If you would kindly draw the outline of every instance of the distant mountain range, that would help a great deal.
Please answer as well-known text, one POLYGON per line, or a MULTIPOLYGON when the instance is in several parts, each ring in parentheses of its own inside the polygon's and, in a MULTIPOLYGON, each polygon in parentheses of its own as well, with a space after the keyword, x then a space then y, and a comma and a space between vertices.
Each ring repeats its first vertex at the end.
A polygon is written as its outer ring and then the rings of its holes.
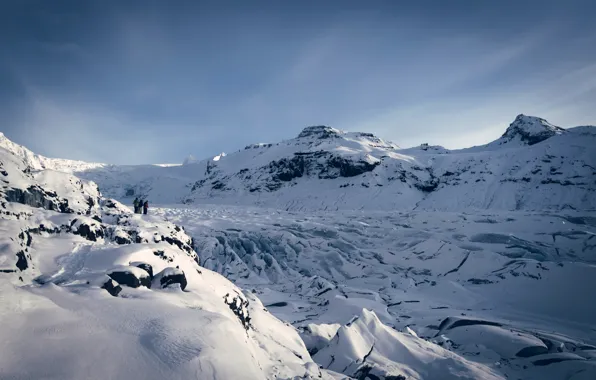
POLYGON ((292 210, 380 209, 459 210, 468 208, 506 210, 594 210, 596 204, 596 127, 586 126, 564 129, 553 125, 538 117, 518 115, 500 138, 488 144, 460 150, 449 150, 439 146, 422 145, 406 149, 368 133, 346 132, 326 126, 307 127, 295 138, 274 143, 248 145, 241 151, 202 160, 188 157, 183 165, 114 165, 48 158, 38 155, 0 135, 0 146, 23 158, 32 169, 48 169, 70 173, 97 183, 104 194, 128 203, 136 196, 147 198, 153 203, 167 204, 180 203, 201 203, 255 205, 292 210))

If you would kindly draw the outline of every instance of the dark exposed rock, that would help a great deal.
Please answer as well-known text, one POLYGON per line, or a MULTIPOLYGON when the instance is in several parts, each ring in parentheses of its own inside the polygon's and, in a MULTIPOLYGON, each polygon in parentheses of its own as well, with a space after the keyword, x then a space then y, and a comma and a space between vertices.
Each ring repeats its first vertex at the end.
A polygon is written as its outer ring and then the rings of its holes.
POLYGON ((269 148, 273 146, 273 144, 269 143, 265 144, 252 144, 248 145, 244 148, 245 150, 252 149, 269 148))
POLYGON ((27 247, 30 247, 32 243, 32 237, 28 230, 24 230, 26 231, 22 231, 18 236, 20 239, 24 241, 27 247))
POLYGON ((17 258, 17 262, 16 265, 19 270, 22 271, 26 270, 29 267, 27 259, 24 251, 20 251, 16 254, 17 258))
POLYGON ((95 207, 95 202, 92 197, 87 197, 87 205, 89 206, 86 212, 86 215, 90 215, 92 209, 94 205, 95 207))
POLYGON ((117 208, 117 207, 113 200, 109 199, 106 199, 104 206, 107 208, 117 208))
POLYGON ((316 152, 296 152, 292 158, 284 158, 280 160, 271 162, 268 166, 268 170, 272 175, 273 184, 265 184, 272 191, 277 190, 282 185, 278 182, 288 182, 294 179, 309 175, 316 176, 321 179, 332 179, 340 177, 354 177, 372 171, 381 163, 377 162, 370 163, 363 160, 354 160, 344 157, 338 156, 333 153, 322 151, 316 152))
POLYGON ((212 189, 215 190, 221 190, 225 189, 225 183, 224 183, 220 181, 215 181, 213 182, 212 183, 212 189))
POLYGON ((466 281, 476 285, 485 284, 491 284, 494 282, 486 279, 471 278, 473 279, 469 279, 466 281))
POLYGON ((133 288, 137 288, 140 286, 144 286, 151 289, 151 279, 148 272, 146 276, 142 276, 138 275, 132 271, 125 268, 121 269, 114 270, 108 273, 108 276, 114 280, 119 284, 128 286, 133 288))
POLYGON ((166 252, 162 250, 155 250, 157 251, 153 251, 153 254, 158 257, 167 262, 173 262, 173 259, 164 253, 166 252))
POLYGON ((77 227, 76 231, 73 231, 74 234, 79 235, 90 241, 97 241, 98 238, 104 238, 105 234, 104 230, 102 225, 90 225, 83 223, 77 227))
POLYGON ((374 170, 375 167, 379 165, 379 162, 370 163, 365 161, 355 161, 349 160, 343 157, 334 156, 329 159, 328 163, 331 167, 340 169, 340 177, 352 177, 360 175, 374 170))
POLYGON ((174 284, 179 284, 181 289, 184 290, 187 285, 187 280, 185 275, 183 271, 178 268, 168 267, 170 268, 166 268, 155 276, 154 280, 159 282, 159 287, 164 288, 174 284))
POLYGON ((271 162, 269 166, 270 168, 270 173, 274 173, 273 179, 279 181, 287 182, 293 180, 291 179, 302 177, 305 172, 305 158, 301 155, 297 155, 290 159, 284 158, 278 161, 271 162))
POLYGON ((356 372, 353 376, 359 380, 406 380, 406 377, 402 375, 389 375, 385 376, 381 375, 378 376, 371 373, 374 367, 368 364, 363 364, 356 372))
POLYGON ((338 131, 331 127, 325 126, 311 126, 304 128, 298 136, 298 138, 302 138, 313 137, 320 139, 326 139, 339 137, 338 131))
POLYGON ((73 213, 73 210, 69 206, 68 200, 59 198, 55 192, 47 191, 37 185, 34 185, 24 190, 16 188, 12 188, 5 191, 6 201, 19 203, 31 206, 37 208, 43 208, 49 210, 57 211, 63 213, 73 213))
POLYGON ((188 252, 191 250, 188 246, 179 240, 168 236, 163 236, 162 239, 168 243, 176 246, 180 249, 188 252))
POLYGON ((510 125, 501 138, 509 141, 513 139, 518 135, 521 141, 529 145, 533 145, 543 141, 557 134, 564 132, 565 130, 559 127, 553 126, 547 123, 546 120, 540 118, 528 116, 521 114, 516 117, 516 118, 510 125), (539 128, 534 126, 539 124, 539 128))
POLYGON ((119 236, 115 236, 114 239, 115 242, 120 245, 131 244, 132 244, 132 240, 129 239, 125 237, 119 236))
POLYGON ((110 294, 115 297, 122 291, 122 289, 119 284, 115 281, 113 279, 109 278, 101 287, 103 289, 107 290, 109 294, 110 294))
POLYGON ((147 263, 141 262, 133 262, 129 264, 131 265, 140 268, 146 271, 149 275, 152 280, 153 278, 153 269, 151 265, 147 263))
POLYGON ((248 300, 243 300, 238 293, 236 297, 230 297, 229 293, 224 296, 224 303, 229 306, 232 311, 239 319, 245 329, 248 330, 251 326, 250 322, 251 318, 248 310, 249 302, 248 300))

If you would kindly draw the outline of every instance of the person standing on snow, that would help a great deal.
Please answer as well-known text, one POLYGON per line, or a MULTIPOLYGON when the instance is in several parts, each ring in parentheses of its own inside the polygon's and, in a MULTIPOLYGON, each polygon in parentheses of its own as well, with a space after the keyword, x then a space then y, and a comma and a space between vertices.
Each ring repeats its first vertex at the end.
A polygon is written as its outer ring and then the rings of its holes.
POLYGON ((139 204, 138 211, 137 213, 141 214, 142 212, 143 203, 143 199, 141 197, 139 200, 139 204))
POLYGON ((139 209, 139 201, 138 197, 136 197, 133 202, 134 208, 134 212, 137 213, 138 213, 139 209))
POLYGON ((143 205, 144 213, 146 215, 147 215, 148 207, 148 201, 145 201, 143 205))

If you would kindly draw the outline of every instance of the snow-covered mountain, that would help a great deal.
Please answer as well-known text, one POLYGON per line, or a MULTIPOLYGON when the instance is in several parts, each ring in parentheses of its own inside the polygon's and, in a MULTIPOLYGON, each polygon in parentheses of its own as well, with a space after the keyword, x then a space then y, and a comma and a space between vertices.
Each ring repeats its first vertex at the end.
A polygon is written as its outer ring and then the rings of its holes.
POLYGON ((543 119, 535 117, 531 117, 521 114, 520 114, 497 142, 498 144, 513 143, 520 145, 533 145, 559 134, 563 134, 565 130, 549 123, 543 119))
POLYGON ((270 315, 253 293, 243 291, 221 276, 201 267, 191 239, 183 229, 157 217, 135 215, 118 202, 101 196, 95 184, 64 173, 49 170, 35 171, 18 156, 0 148, 0 349, 0 379, 34 378, 87 379, 121 378, 172 379, 204 378, 334 378, 332 371, 321 371, 310 357, 296 330, 270 315))
POLYGON ((234 153, 200 161, 186 160, 185 165, 164 167, 154 165, 126 166, 91 164, 41 157, 4 139, 0 144, 22 157, 34 168, 48 168, 74 173, 82 178, 95 181, 106 195, 128 203, 137 195, 159 204, 200 204, 205 203, 255 205, 290 210, 317 210, 362 209, 371 210, 406 209, 455 211, 465 209, 520 210, 596 209, 596 150, 596 128, 590 126, 562 129, 536 117, 519 115, 499 139, 483 146, 451 151, 441 147, 426 145, 405 149, 367 133, 345 132, 325 126, 307 127, 295 138, 272 144, 254 144, 234 153))
POLYGON ((596 377, 596 312, 590 290, 596 287, 595 127, 557 128, 538 118, 519 115, 500 139, 482 146, 455 151, 428 145, 405 149, 366 133, 345 132, 325 126, 307 127, 298 137, 274 144, 253 144, 238 152, 180 165, 120 166, 45 158, 0 136, 0 332, 0 378, 145 378, 150 379, 227 378, 484 379, 591 379, 596 377), (153 203, 179 203, 165 207, 151 207, 149 216, 138 216, 110 196, 129 203, 137 195, 153 203))

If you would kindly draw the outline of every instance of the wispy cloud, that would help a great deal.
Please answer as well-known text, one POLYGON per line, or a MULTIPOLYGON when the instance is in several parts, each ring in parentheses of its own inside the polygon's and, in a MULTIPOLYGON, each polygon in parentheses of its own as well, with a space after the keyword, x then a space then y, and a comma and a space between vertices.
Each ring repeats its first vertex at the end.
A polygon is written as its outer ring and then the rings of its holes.
POLYGON ((120 163, 178 161, 189 153, 203 157, 240 148, 254 141, 274 141, 295 136, 305 125, 328 124, 344 129, 370 131, 404 146, 428 142, 453 148, 484 143, 499 136, 517 113, 537 114, 563 126, 596 122, 596 75, 593 25, 587 3, 576 9, 563 3, 549 2, 549 7, 532 7, 528 2, 503 2, 463 7, 462 2, 445 9, 442 0, 420 6, 389 3, 373 7, 361 3, 339 8, 330 3, 323 7, 280 3, 277 7, 258 10, 255 6, 233 9, 189 2, 184 9, 153 1, 140 7, 115 3, 99 6, 83 2, 68 9, 47 5, 42 26, 35 11, 20 7, 14 22, 3 24, 11 42, 0 47, 0 120, 3 131, 47 155, 120 163))
MULTIPOLYGON (((168 129, 189 129, 190 126, 182 125, 153 124, 135 120, 126 115, 95 106, 55 100, 37 93, 14 121, 18 126, 19 137, 28 136, 28 141, 32 148, 47 156, 91 161, 124 164, 138 164, 166 160, 171 154, 171 149, 175 150, 189 140, 189 136, 168 133, 168 129)), ((180 159, 184 156, 180 152, 180 159)))

